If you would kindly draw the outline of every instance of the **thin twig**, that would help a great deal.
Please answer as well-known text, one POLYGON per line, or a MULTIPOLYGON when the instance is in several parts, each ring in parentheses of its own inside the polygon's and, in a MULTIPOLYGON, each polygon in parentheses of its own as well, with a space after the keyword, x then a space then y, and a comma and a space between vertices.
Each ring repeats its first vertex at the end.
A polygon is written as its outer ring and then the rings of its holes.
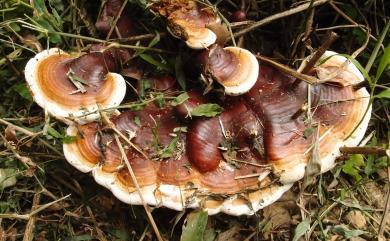
POLYGON ((357 147, 342 147, 340 148, 340 152, 344 154, 362 154, 367 155, 371 154, 381 156, 386 156, 386 151, 390 151, 384 148, 380 147, 361 146, 357 147))
POLYGON ((287 66, 270 59, 270 58, 258 54, 257 53, 256 58, 276 68, 281 71, 298 79, 306 82, 312 85, 324 83, 324 82, 312 76, 307 75, 300 73, 293 69, 287 66))
POLYGON ((159 241, 163 241, 162 237, 157 226, 151 213, 149 207, 146 203, 143 197, 143 195, 135 175, 133 170, 130 164, 128 159, 121 142, 120 141, 117 134, 114 134, 115 139, 121 153, 122 157, 124 160, 131 177, 132 181, 134 184, 137 190, 139 196, 141 200, 143 206, 148 217, 148 219, 155 233, 157 238, 159 241))
MULTIPOLYGON (((129 42, 145 40, 152 39, 156 37, 158 35, 154 34, 143 34, 141 35, 133 36, 125 38, 116 39, 112 39, 115 41, 122 42, 129 42)), ((168 35, 164 32, 161 32, 157 34, 159 34, 160 38, 165 37, 168 35)))
MULTIPOLYGON (((390 150, 388 150, 387 149, 386 154, 388 158, 387 174, 388 182, 388 187, 387 191, 386 198, 385 210, 384 210, 380 225, 378 235, 378 237, 383 237, 383 235, 386 225, 387 220, 387 216, 389 212, 390 206, 390 150)), ((389 147, 390 145, 390 140, 389 142, 389 147)))
POLYGON ((71 196, 70 194, 59 199, 43 205, 27 214, 8 213, 0 213, 0 220, 1 218, 12 219, 17 219, 28 220, 34 215, 42 211, 50 206, 63 200, 71 196))
MULTIPOLYGON (((151 213, 148 205, 145 201, 141 190, 136 177, 128 159, 123 146, 121 142, 120 141, 118 136, 121 136, 123 139, 123 134, 118 130, 117 130, 115 126, 104 113, 101 113, 103 119, 114 131, 114 137, 121 154, 122 157, 125 162, 127 168, 131 177, 132 181, 135 186, 142 203, 143 206, 147 215, 149 221, 155 233, 157 238, 159 241, 163 241, 162 237, 157 226, 151 213)), ((148 158, 142 151, 140 152, 148 158)), ((124 137, 125 141, 126 140, 128 139, 124 137)))
POLYGON ((128 1, 123 1, 122 5, 114 20, 110 29, 107 35, 106 39, 107 41, 110 37, 114 29, 117 27, 117 23, 122 14, 123 11, 128 1))
MULTIPOLYGON (((24 234, 23 241, 32 241, 34 237, 33 233, 35 228, 36 217, 35 216, 31 216, 31 217, 27 223, 24 234)), ((42 193, 38 192, 34 194, 33 199, 31 211, 32 209, 32 211, 37 209, 40 201, 41 194, 42 193)))
POLYGON ((28 136, 33 136, 37 135, 37 134, 26 129, 13 124, 1 118, 0 119, 0 123, 1 123, 5 125, 9 126, 18 131, 28 136))
POLYGON ((93 213, 91 208, 87 204, 86 208, 90 217, 91 217, 92 221, 93 225, 94 224, 96 232, 97 232, 97 234, 99 241, 108 241, 108 240, 105 236, 103 232, 99 227, 94 214, 93 213))
POLYGON ((278 19, 298 13, 304 11, 310 7, 315 7, 323 4, 329 1, 330 0, 319 0, 312 3, 309 3, 303 4, 299 6, 273 15, 265 18, 234 34, 234 37, 239 37, 245 34, 271 22, 278 19))
POLYGON ((321 45, 310 59, 303 65, 301 66, 304 66, 297 71, 298 72, 299 72, 303 74, 307 74, 322 56, 325 52, 327 50, 328 50, 331 45, 338 37, 338 36, 336 33, 332 32, 327 35, 325 40, 322 45, 321 45))
MULTIPOLYGON (((349 22, 358 27, 367 34, 369 35, 369 37, 375 41, 377 41, 377 39, 369 33, 371 32, 368 27, 367 27, 363 25, 359 24, 352 19, 333 3, 333 1, 332 1, 329 3, 334 10, 349 22)), ((384 48, 383 45, 382 48, 384 48)))

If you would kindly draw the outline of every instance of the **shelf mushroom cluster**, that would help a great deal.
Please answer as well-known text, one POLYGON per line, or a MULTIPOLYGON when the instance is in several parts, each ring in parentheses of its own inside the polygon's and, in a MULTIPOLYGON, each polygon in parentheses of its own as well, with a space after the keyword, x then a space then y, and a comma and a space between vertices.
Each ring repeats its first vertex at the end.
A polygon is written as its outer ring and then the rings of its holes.
MULTIPOLYGON (((221 100, 209 94, 203 96, 198 89, 189 90, 187 99, 175 105, 148 102, 139 110, 111 114, 110 121, 114 126, 97 120, 100 116, 95 112, 99 108, 114 108, 120 104, 126 93, 124 77, 113 73, 118 70, 118 63, 127 59, 125 54, 112 50, 92 52, 78 57, 73 57, 58 49, 45 50, 30 60, 26 66, 25 75, 35 101, 51 115, 69 124, 67 135, 78 136, 77 140, 63 145, 64 154, 68 162, 83 172, 91 172, 97 182, 111 190, 116 197, 129 204, 141 204, 143 200, 150 205, 163 206, 177 210, 188 208, 202 208, 212 214, 223 212, 233 215, 250 215, 275 201, 297 181, 303 178, 306 166, 314 152, 319 158, 322 172, 326 172, 335 165, 335 160, 340 154, 339 148, 343 146, 356 146, 363 137, 370 118, 370 111, 364 116, 365 111, 369 106, 369 95, 365 88, 354 90, 353 85, 362 82, 364 78, 357 68, 345 58, 327 50, 323 58, 329 58, 323 63, 314 67, 313 71, 321 81, 331 78, 332 84, 327 83, 310 86, 267 66, 261 66, 253 55, 247 50, 234 47, 223 48, 205 40, 202 35, 208 22, 217 20, 216 15, 209 9, 205 10, 192 1, 187 7, 180 6, 181 1, 176 1, 177 5, 169 5, 168 1, 162 1, 163 5, 153 8, 166 18, 171 32, 183 31, 187 34, 172 33, 185 40, 187 45, 199 48, 210 47, 200 52, 198 60, 204 77, 218 82, 229 96, 221 100), (190 117, 194 110, 211 102, 217 102, 225 109, 219 115, 212 117, 190 117), (201 35, 187 33, 195 26, 201 35), (207 15, 207 21, 198 19, 207 15), (135 174, 136 180, 131 177, 131 171, 135 174), (303 108, 309 104, 309 112, 303 108), (118 137, 122 144, 118 145, 118 137)), ((180 90, 174 78, 162 78, 156 77, 148 80, 152 90, 174 98, 180 90)), ((102 11, 107 15, 111 11, 102 11)))

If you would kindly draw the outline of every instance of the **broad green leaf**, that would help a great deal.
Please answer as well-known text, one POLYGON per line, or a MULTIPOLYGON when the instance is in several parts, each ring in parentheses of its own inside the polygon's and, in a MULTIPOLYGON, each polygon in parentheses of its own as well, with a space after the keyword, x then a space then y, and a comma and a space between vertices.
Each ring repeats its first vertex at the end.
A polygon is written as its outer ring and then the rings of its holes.
POLYGON ((17 93, 25 99, 29 101, 33 101, 33 99, 27 86, 25 83, 21 83, 14 85, 13 88, 17 93))
POLYGON ((144 60, 149 63, 155 66, 160 69, 165 70, 169 72, 170 72, 170 70, 169 66, 155 59, 150 55, 146 54, 140 54, 139 56, 144 60))
POLYGON ((365 165, 363 156, 359 154, 352 154, 354 155, 350 155, 350 157, 344 164, 342 168, 342 171, 347 174, 351 176, 357 181, 361 180, 360 169, 362 167, 365 165))
POLYGON ((179 105, 183 103, 187 100, 189 99, 189 94, 188 96, 187 92, 185 92, 181 94, 171 101, 171 105, 174 106, 175 106, 179 105))
POLYGON ((173 156, 174 152, 176 149, 177 143, 179 138, 177 135, 176 137, 172 139, 168 146, 165 147, 162 151, 160 155, 160 158, 168 158, 173 156))
POLYGON ((378 80, 382 74, 383 72, 387 67, 390 63, 390 43, 385 49, 383 56, 381 58, 377 71, 376 76, 376 80, 378 80))
POLYGON ((183 228, 183 231, 180 240, 183 241, 202 241, 206 226, 208 218, 208 216, 207 212, 206 212, 202 210, 198 211, 194 211, 192 212, 187 215, 186 224, 183 228))
POLYGON ((359 236, 363 234, 367 233, 367 232, 360 230, 355 229, 353 230, 349 230, 340 225, 339 225, 332 227, 332 231, 337 234, 341 235, 345 238, 348 239, 350 238, 359 236))
POLYGON ((50 126, 47 126, 47 133, 51 136, 55 138, 60 139, 64 137, 63 135, 56 130, 50 126))
POLYGON ((216 229, 210 228, 208 229, 206 229, 203 236, 203 241, 211 241, 215 240, 217 234, 215 230, 216 229))
POLYGON ((67 135, 63 137, 62 140, 63 143, 68 144, 75 142, 77 140, 78 140, 79 137, 77 136, 69 136, 67 135))
POLYGON ((299 224, 296 228, 294 232, 294 236, 292 241, 298 241, 300 237, 301 237, 309 230, 310 226, 310 220, 307 218, 300 223, 299 224))
POLYGON ((375 98, 390 98, 390 89, 385 89, 385 90, 376 95, 375 94, 375 98))
POLYGON ((0 169, 0 190, 5 188, 8 187, 13 186, 15 185, 17 181, 16 177, 17 171, 16 169, 8 168, 3 168, 5 169, 0 169))
POLYGON ((37 15, 44 15, 48 14, 48 12, 45 4, 45 0, 33 0, 32 3, 33 8, 34 6, 34 10, 35 10, 37 15))
POLYGON ((191 116, 200 116, 209 117, 213 117, 221 113, 224 109, 220 106, 217 104, 201 104, 193 109, 191 112, 191 116))
POLYGON ((53 27, 50 23, 50 22, 45 19, 46 18, 40 17, 36 17, 38 18, 34 18, 35 22, 42 28, 47 30, 49 34, 48 34, 50 42, 55 43, 60 43, 61 41, 61 36, 52 32, 56 32, 55 31, 53 27))

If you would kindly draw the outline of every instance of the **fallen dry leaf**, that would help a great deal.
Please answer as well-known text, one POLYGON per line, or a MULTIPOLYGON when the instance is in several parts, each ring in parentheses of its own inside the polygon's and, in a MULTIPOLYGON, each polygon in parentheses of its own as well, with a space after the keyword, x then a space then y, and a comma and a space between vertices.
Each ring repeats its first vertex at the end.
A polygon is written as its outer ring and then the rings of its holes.
POLYGON ((355 228, 360 229, 364 229, 366 226, 367 222, 364 215, 363 215, 361 211, 355 210, 351 211, 346 215, 346 220, 355 228))

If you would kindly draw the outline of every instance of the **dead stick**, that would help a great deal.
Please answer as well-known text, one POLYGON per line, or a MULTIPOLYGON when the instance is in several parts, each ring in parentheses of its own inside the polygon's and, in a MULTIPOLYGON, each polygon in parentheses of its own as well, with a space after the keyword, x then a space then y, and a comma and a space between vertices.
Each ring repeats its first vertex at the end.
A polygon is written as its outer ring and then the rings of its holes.
POLYGON ((288 16, 304 11, 310 7, 315 7, 323 4, 329 1, 330 0, 319 0, 312 3, 310 2, 288 10, 273 15, 265 18, 242 30, 234 34, 235 38, 239 37, 249 32, 254 30, 259 27, 267 24, 275 20, 288 16))
POLYGON ((322 45, 321 45, 310 59, 304 66, 301 70, 299 70, 297 71, 303 74, 307 74, 309 72, 322 56, 325 52, 327 50, 328 50, 331 45, 338 37, 338 36, 336 33, 332 32, 327 35, 325 40, 322 45))
POLYGON ((112 24, 112 26, 109 31, 107 35, 106 40, 110 40, 109 39, 113 31, 117 26, 116 26, 118 21, 121 16, 124 9, 127 3, 127 1, 124 1, 118 13, 118 14, 114 20, 112 24))
POLYGON ((258 54, 257 53, 256 58, 276 68, 281 71, 298 79, 306 82, 309 84, 315 85, 316 84, 320 84, 321 82, 318 78, 300 73, 293 69, 287 66, 270 59, 270 58, 258 54))
MULTIPOLYGON (((383 235, 385 228, 386 228, 387 216, 389 212, 390 206, 390 149, 385 151, 387 152, 386 153, 388 161, 387 169, 388 187, 386 197, 386 203, 385 210, 384 210, 380 225, 378 235, 379 238, 384 238, 383 235)), ((390 144, 390 139, 389 141, 389 146, 390 144)))
MULTIPOLYGON (((103 119, 114 131, 114 137, 120 152, 123 160, 124 160, 132 181, 135 186, 147 216, 150 223, 154 231, 158 241, 163 241, 163 239, 161 235, 153 217, 150 211, 150 206, 146 203, 144 198, 140 187, 137 180, 136 176, 128 159, 123 146, 119 138, 121 132, 117 130, 115 126, 111 121, 105 114, 106 113, 101 113, 101 115, 103 119)), ((127 140, 127 138, 124 139, 127 140)), ((146 158, 148 158, 147 155, 146 158)))
MULTIPOLYGON (((141 35, 133 36, 125 38, 114 39, 114 41, 122 42, 126 42, 137 41, 151 39, 155 38, 157 35, 155 34, 145 34, 141 35)), ((162 32, 158 34, 162 38, 167 36, 167 34, 163 32, 162 32)))
POLYGON ((341 153, 346 154, 366 154, 364 155, 371 154, 375 154, 381 156, 386 156, 386 149, 381 147, 341 147, 340 150, 341 153))
MULTIPOLYGON (((36 216, 34 215, 30 217, 27 223, 24 234, 23 241, 32 241, 34 237, 34 234, 33 234, 35 227, 36 220, 36 216)), ((33 211, 37 209, 39 205, 41 194, 40 192, 36 192, 34 195, 33 199, 32 206, 31 210, 33 211)))

